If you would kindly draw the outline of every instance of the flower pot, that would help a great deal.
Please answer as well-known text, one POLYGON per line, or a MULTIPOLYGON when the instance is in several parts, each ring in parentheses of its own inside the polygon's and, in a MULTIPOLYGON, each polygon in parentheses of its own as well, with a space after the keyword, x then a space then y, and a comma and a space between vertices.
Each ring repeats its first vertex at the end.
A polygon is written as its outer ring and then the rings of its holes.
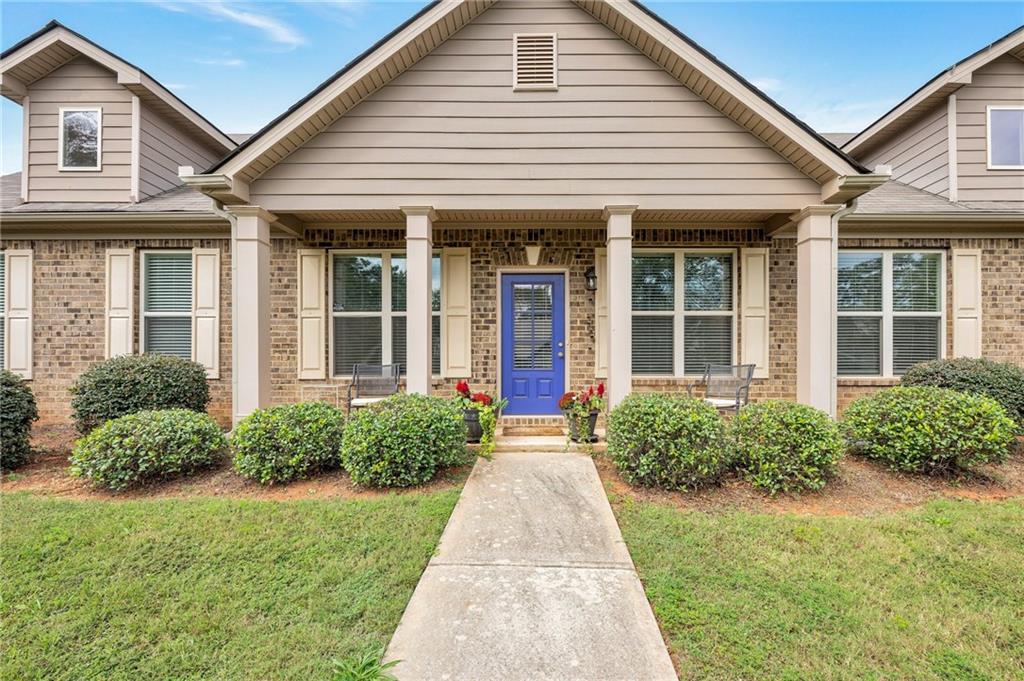
POLYGON ((467 427, 467 442, 472 443, 480 442, 483 433, 481 424, 479 418, 479 411, 475 409, 464 409, 464 420, 467 427))
MULTIPOLYGON (((578 443, 581 439, 579 418, 571 412, 567 411, 564 414, 569 430, 571 440, 578 443)), ((589 442, 597 442, 597 437, 595 433, 597 420, 599 415, 599 410, 593 410, 589 412, 587 419, 588 423, 589 442)))

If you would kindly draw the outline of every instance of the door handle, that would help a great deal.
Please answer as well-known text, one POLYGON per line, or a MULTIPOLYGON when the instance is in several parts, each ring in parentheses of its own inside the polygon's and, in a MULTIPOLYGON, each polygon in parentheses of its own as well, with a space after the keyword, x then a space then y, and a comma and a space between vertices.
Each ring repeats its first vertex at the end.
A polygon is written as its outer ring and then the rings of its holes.
POLYGON ((557 343, 557 347, 559 348, 563 348, 564 346, 564 342, 560 341, 557 343))
POLYGON ((557 357, 560 358, 564 358, 564 352, 560 351, 558 352, 557 353, 557 357))

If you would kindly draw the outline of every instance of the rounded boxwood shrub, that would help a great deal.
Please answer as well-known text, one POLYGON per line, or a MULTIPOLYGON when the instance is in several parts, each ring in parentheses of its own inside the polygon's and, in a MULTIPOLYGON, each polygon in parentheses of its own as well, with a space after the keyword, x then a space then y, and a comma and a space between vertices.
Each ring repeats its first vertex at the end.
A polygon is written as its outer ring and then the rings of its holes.
POLYGON ((730 464, 730 453, 727 445, 723 422, 716 409, 703 401, 680 395, 632 393, 612 410, 608 419, 608 452, 625 479, 632 484, 660 487, 673 490, 692 489, 718 480, 730 464))
POLYGON ((931 386, 942 387, 968 393, 988 395, 1001 404, 1009 416, 1017 422, 1018 432, 1024 432, 1024 369, 1013 364, 996 362, 987 359, 973 358, 959 358, 922 363, 911 367, 901 380, 902 386, 931 386))
POLYGON ((929 473, 965 469, 978 464, 999 463, 1005 460, 1015 440, 1015 424, 1000 404, 990 397, 925 386, 921 387, 898 387, 882 390, 856 401, 847 408, 843 420, 843 427, 848 444, 854 452, 887 464, 890 468, 901 471, 929 473))
POLYGON ((77 442, 71 456, 72 474, 87 478, 95 484, 114 490, 121 490, 142 482, 190 473, 214 463, 222 456, 227 444, 226 438, 214 420, 207 415, 184 409, 139 412, 108 421, 77 442))
POLYGON ((816 490, 823 487, 842 455, 844 446, 838 425, 826 413, 806 405, 778 400, 746 405, 729 425, 739 469, 751 484, 772 494, 805 490, 816 490))
POLYGON ((344 419, 342 413, 330 404, 319 402, 282 405, 255 411, 238 424, 230 438, 234 454, 234 468, 242 475, 263 484, 289 481, 308 477, 318 471, 338 467, 344 429, 344 419))
POLYGON ((353 412, 346 425, 342 453, 342 464, 355 483, 379 487, 409 487, 430 481, 440 469, 465 462, 467 458, 466 429, 462 410, 457 401, 415 394, 399 394, 353 412))
POLYGON ((81 375, 72 389, 73 398, 71 403, 74 420, 79 431, 86 433, 110 419, 146 410, 187 409, 198 412, 204 412, 210 399, 205 369, 196 362, 175 357, 148 354, 122 356, 103 361, 92 366, 81 375))
POLYGON ((37 405, 33 394, 27 383, 20 376, 4 369, 0 373, 0 470, 9 470, 26 463, 31 452, 30 439, 31 423, 38 418, 37 405))

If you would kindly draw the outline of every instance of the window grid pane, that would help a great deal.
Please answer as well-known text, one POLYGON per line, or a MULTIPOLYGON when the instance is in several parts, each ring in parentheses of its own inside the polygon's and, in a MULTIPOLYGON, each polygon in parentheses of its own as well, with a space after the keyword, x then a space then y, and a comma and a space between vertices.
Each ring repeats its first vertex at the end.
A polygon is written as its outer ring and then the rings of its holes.
POLYGON ((632 309, 636 311, 673 311, 675 306, 674 267, 675 256, 671 254, 660 254, 656 255, 635 255, 632 259, 632 309))
POLYGON ((435 312, 441 312, 441 256, 436 254, 432 258, 432 310, 435 312))
POLYGON ((335 255, 333 263, 333 293, 332 310, 338 312, 380 312, 382 308, 382 258, 378 256, 361 256, 335 255))
POLYGON ((883 256, 879 253, 844 252, 838 255, 837 310, 842 311, 882 311, 882 280, 883 256))
POLYGON ((732 256, 727 254, 717 254, 715 255, 686 255, 684 259, 684 310, 689 311, 732 311, 732 256))
POLYGON ((406 332, 406 316, 395 316, 391 318, 391 328, 392 338, 391 343, 392 351, 391 364, 397 364, 401 365, 400 371, 404 374, 406 370, 407 347, 406 332))
POLYGON ((390 257, 391 263, 391 311, 402 312, 406 311, 407 294, 406 290, 407 274, 406 256, 394 255, 390 257))
POLYGON ((893 255, 893 311, 940 312, 941 256, 937 253, 899 253, 893 255))
POLYGON ((432 353, 431 357, 432 363, 432 373, 435 375, 441 375, 441 318, 439 313, 432 316, 432 353))
POLYGON ((865 317, 838 317, 837 322, 837 375, 856 376, 876 376, 882 374, 881 357, 882 340, 881 335, 881 318, 865 317))
POLYGON ((902 375, 912 366, 919 363, 938 359, 940 355, 940 327, 941 321, 939 317, 895 317, 893 321, 893 374, 902 375))
POLYGON ((345 316, 334 318, 334 374, 351 375, 354 363, 382 364, 382 317, 354 317, 345 316))
POLYGON ((694 375, 703 373, 707 364, 731 365, 733 356, 733 331, 732 316, 686 316, 684 320, 684 374, 694 375))
POLYGON ((145 253, 144 308, 145 312, 192 312, 192 253, 145 253))
POLYGON ((632 373, 638 375, 672 375, 674 371, 674 339, 673 334, 674 316, 650 316, 634 315, 632 319, 632 373))
POLYGON ((191 350, 192 322, 191 317, 161 317, 146 316, 145 321, 145 339, 144 352, 179 357, 190 360, 192 356, 191 350))

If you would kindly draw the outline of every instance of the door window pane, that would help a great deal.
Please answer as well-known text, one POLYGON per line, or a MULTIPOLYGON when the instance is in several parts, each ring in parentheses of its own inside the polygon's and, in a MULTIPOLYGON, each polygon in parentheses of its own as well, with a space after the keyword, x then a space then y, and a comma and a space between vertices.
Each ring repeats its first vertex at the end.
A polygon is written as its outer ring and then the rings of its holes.
POLYGON ((552 352, 553 330, 552 305, 552 286, 548 284, 515 284, 512 291, 513 313, 513 367, 518 370, 547 370, 552 368, 553 362, 552 352))

